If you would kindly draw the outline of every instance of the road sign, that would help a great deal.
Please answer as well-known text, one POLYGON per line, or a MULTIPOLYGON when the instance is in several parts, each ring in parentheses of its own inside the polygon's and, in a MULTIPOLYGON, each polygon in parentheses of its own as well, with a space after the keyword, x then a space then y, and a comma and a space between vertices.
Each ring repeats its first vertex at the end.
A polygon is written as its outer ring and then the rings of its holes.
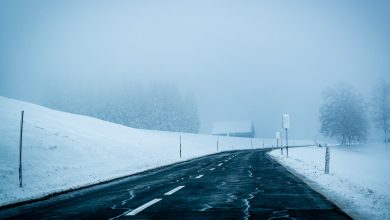
POLYGON ((277 132, 276 133, 276 139, 279 140, 281 139, 281 135, 279 131, 277 132))
POLYGON ((290 127, 290 121, 289 114, 283 114, 282 119, 282 127, 285 129, 289 129, 290 127))

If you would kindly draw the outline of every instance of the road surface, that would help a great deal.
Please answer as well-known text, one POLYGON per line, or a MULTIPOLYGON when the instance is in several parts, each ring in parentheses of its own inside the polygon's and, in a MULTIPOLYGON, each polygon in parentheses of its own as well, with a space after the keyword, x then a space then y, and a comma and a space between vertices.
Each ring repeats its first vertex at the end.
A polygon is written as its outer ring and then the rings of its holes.
POLYGON ((4 210, 0 210, 0 219, 93 219, 235 219, 351 219, 345 213, 321 195, 312 189, 280 165, 267 156, 265 150, 247 150, 220 153, 157 169, 106 184, 101 185, 53 197, 47 200, 4 210))

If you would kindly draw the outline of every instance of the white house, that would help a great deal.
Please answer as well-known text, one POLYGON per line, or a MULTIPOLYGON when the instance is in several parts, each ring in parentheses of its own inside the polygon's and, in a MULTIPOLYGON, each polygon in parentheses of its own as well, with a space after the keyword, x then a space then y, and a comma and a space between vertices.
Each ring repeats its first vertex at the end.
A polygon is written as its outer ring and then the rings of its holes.
POLYGON ((224 136, 243 137, 254 138, 255 136, 255 130, 254 126, 253 121, 249 120, 247 121, 233 121, 215 122, 213 125, 212 134, 215 135, 224 136))

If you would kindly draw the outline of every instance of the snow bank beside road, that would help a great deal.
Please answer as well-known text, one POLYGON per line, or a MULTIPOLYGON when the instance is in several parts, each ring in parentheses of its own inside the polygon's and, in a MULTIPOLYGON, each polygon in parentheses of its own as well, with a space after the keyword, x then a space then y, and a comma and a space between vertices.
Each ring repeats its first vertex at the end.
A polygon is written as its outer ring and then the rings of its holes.
POLYGON ((390 219, 390 151, 386 152, 384 144, 369 144, 352 147, 354 148, 350 150, 343 147, 332 147, 330 153, 330 175, 324 175, 325 153, 325 148, 314 147, 294 148, 289 148, 289 158, 281 155, 280 150, 275 150, 269 153, 274 158, 297 173, 303 176, 308 180, 314 182, 317 190, 334 202, 355 218, 362 219, 390 219))
MULTIPOLYGON (((217 136, 155 131, 135 129, 89 117, 56 111, 36 105, 5 98, 0 96, 0 206, 28 199, 40 197, 48 194, 95 183, 132 174, 176 162, 217 152, 216 146, 217 138, 219 139, 219 151, 251 148, 251 139, 245 138, 217 137, 217 136), (23 173, 24 187, 19 189, 18 177, 20 110, 25 110, 23 149, 23 173), (179 135, 182 135, 182 158, 179 157, 179 135)), ((252 139, 253 148, 257 148, 274 144, 274 139, 252 139)), ((296 141, 295 144, 308 144, 308 142, 296 141)))

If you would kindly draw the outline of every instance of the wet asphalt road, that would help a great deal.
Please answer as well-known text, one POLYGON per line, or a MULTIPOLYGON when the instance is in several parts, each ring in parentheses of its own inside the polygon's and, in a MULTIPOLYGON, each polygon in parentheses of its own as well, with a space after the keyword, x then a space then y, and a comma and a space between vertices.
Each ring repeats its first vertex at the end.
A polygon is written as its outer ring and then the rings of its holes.
POLYGON ((120 180, 70 193, 59 195, 47 200, 0 211, 0 219, 134 219, 351 219, 346 214, 333 204, 308 186, 266 155, 266 151, 260 150, 247 150, 220 153, 146 172, 120 180))

